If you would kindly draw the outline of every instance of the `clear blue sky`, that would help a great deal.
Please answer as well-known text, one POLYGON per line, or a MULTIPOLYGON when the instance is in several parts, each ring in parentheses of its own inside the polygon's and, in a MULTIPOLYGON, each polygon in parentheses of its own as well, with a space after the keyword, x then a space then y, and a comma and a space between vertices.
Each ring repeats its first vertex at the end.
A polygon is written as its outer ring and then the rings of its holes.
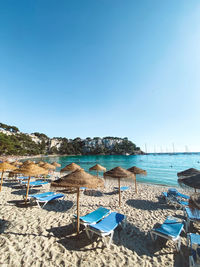
POLYGON ((70 138, 81 137, 112 136, 127 137, 143 149, 147 146, 148 151, 159 151, 172 150, 172 142, 176 150, 184 151, 187 144, 189 151, 200 151, 200 14, 200 2, 196 0, 141 0, 89 0, 58 0, 23 0, 5 0, 0 2, 0 122, 18 126, 21 131, 29 133, 37 131, 44 133, 51 137, 58 136, 70 138))

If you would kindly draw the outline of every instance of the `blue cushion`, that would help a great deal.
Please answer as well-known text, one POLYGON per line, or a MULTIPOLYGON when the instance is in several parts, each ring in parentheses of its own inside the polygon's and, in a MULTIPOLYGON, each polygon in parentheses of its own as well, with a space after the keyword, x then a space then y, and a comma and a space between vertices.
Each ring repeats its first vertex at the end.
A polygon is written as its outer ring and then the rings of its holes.
POLYGON ((110 214, 101 221, 98 223, 94 225, 91 225, 90 228, 94 228, 94 229, 99 231, 102 232, 109 232, 113 230, 124 220, 125 216, 125 215, 119 213, 113 212, 110 214))
POLYGON ((98 209, 84 216, 81 216, 80 219, 85 222, 90 223, 95 223, 99 221, 110 212, 110 210, 103 207, 99 207, 98 209))
POLYGON ((181 232, 184 226, 183 223, 179 222, 176 218, 171 218, 169 215, 165 221, 159 228, 153 229, 153 231, 158 232, 167 236, 173 237, 174 238, 180 235, 181 232))

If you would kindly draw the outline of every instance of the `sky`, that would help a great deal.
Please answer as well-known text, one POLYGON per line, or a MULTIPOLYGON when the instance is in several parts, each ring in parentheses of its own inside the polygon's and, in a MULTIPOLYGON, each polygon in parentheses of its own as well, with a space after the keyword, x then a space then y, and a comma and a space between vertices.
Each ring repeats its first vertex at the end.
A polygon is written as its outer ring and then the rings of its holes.
POLYGON ((200 0, 145 0, 141 1, 137 0, 40 0, 1 0, 0 5, 0 122, 16 126, 23 132, 29 133, 36 132, 44 133, 50 137, 82 138, 111 136, 120 137, 127 137, 146 152, 169 152, 173 150, 173 145, 175 151, 200 151, 200 28, 200 0))

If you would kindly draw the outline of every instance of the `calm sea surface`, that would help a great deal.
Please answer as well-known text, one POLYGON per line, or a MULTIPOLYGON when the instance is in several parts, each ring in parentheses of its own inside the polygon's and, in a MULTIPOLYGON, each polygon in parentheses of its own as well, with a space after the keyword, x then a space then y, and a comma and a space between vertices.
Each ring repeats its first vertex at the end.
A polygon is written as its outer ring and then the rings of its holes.
MULTIPOLYGON (((147 183, 168 185, 173 186, 177 186, 177 172, 179 172, 189 168, 193 168, 200 169, 200 153, 191 153, 183 154, 179 154, 163 154, 133 155, 128 156, 116 155, 111 155, 105 156, 101 155, 93 156, 74 156, 52 157, 46 157, 35 160, 37 161, 42 160, 46 161, 50 163, 55 161, 61 164, 61 168, 57 168, 59 170, 68 164, 73 162, 79 165, 87 171, 89 170, 89 168, 98 163, 105 167, 108 170, 118 166, 128 169, 127 168, 134 166, 147 170, 147 176, 137 176, 137 180, 141 182, 147 183)), ((95 174, 95 172, 91 172, 91 174, 95 174)))

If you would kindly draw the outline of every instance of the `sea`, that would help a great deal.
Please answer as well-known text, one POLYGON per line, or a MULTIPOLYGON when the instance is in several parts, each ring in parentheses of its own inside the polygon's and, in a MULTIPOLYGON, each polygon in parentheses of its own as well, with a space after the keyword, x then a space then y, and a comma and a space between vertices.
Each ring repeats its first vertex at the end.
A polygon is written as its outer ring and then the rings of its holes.
MULTIPOLYGON (((144 183, 164 185, 171 186, 178 186, 177 179, 177 172, 185 170, 189 168, 193 168, 200 169, 200 153, 170 153, 168 154, 156 154, 134 155, 94 155, 72 156, 67 156, 45 157, 34 159, 36 162, 42 160, 51 163, 55 161, 61 164, 61 167, 56 169, 59 171, 60 169, 73 162, 81 166, 85 171, 89 171, 89 168, 95 165, 95 164, 99 164, 103 166, 108 170, 113 168, 119 166, 126 169, 131 167, 136 166, 143 169, 147 171, 147 176, 137 175, 137 181, 144 183)), ((91 174, 95 174, 95 172, 90 172, 91 174)))

